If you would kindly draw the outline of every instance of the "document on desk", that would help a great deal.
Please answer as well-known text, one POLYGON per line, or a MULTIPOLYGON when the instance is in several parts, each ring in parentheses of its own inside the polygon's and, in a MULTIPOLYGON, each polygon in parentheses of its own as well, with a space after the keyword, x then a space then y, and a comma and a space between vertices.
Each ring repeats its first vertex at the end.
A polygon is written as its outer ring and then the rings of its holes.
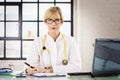
POLYGON ((40 77, 66 77, 68 75, 66 74, 54 73, 36 73, 31 76, 40 77))

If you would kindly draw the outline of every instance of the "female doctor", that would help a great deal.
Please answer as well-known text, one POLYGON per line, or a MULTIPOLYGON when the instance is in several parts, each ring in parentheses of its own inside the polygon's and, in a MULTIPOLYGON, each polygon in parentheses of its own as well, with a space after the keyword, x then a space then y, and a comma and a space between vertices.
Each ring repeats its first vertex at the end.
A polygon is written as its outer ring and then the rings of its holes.
POLYGON ((41 73, 66 73, 75 72, 79 72, 81 68, 81 56, 79 51, 78 46, 74 38, 70 36, 68 36, 60 32, 59 30, 64 21, 63 18, 60 8, 56 6, 52 7, 50 7, 45 13, 44 18, 44 22, 46 25, 48 29, 48 32, 44 35, 35 39, 34 42, 33 48, 31 48, 35 51, 31 53, 27 60, 33 66, 35 67, 31 68, 27 68, 26 71, 28 74, 32 74, 40 72, 41 73))

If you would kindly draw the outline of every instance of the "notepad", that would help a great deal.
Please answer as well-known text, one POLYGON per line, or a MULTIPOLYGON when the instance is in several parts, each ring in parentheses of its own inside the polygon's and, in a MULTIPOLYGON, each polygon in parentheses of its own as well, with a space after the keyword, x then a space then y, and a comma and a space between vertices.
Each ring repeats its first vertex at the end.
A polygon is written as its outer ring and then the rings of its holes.
POLYGON ((54 73, 36 73, 31 76, 40 77, 66 77, 67 75, 68 74, 64 74, 54 73))

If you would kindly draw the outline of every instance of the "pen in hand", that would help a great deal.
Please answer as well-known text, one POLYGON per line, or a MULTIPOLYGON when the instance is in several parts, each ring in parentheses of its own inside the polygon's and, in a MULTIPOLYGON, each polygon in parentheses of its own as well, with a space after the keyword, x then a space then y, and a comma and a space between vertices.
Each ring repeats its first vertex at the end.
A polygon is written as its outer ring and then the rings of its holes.
POLYGON ((36 67, 32 66, 26 62, 24 62, 26 65, 33 69, 35 69, 36 72, 38 70, 34 68, 36 67))
POLYGON ((24 62, 25 64, 31 68, 36 68, 32 66, 26 62, 24 62))

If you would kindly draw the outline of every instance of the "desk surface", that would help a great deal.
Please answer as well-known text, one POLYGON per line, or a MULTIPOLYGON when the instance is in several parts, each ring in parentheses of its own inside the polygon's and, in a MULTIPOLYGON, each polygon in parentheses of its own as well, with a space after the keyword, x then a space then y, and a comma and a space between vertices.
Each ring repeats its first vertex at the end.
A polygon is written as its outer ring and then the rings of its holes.
POLYGON ((41 78, 36 77, 28 76, 24 78, 19 78, 7 76, 0 76, 0 80, 96 80, 88 76, 78 76, 64 77, 42 77, 44 78, 40 77, 41 78))
POLYGON ((80 76, 76 76, 62 77, 46 77, 40 78, 36 77, 28 76, 24 78, 17 78, 14 76, 4 76, 0 75, 0 80, 120 80, 120 75, 118 76, 114 76, 104 77, 100 77, 90 78, 92 77, 88 75, 82 76, 84 75, 80 76))

